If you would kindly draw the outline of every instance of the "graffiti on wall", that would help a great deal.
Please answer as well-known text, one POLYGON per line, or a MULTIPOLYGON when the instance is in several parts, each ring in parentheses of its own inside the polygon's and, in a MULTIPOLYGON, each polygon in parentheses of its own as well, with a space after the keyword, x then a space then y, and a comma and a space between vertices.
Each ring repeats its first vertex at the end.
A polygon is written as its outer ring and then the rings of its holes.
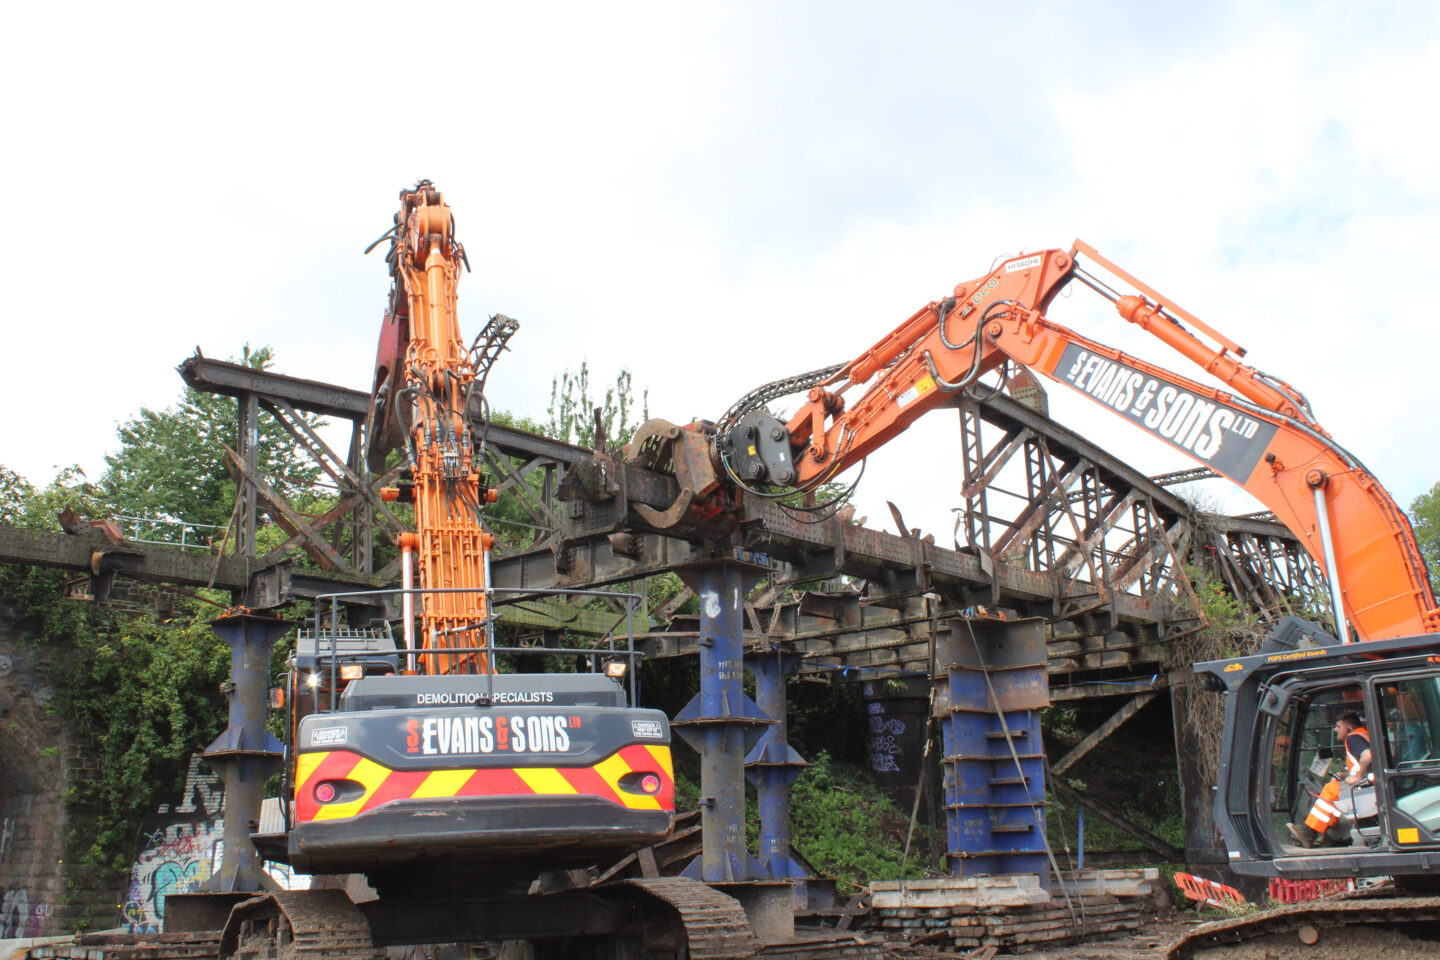
POLYGON ((223 821, 216 819, 171 824, 153 829, 143 840, 145 846, 132 870, 131 882, 124 910, 126 929, 133 933, 159 932, 163 924, 165 899, 170 893, 192 892, 213 873, 216 847, 223 837, 223 821))
POLYGON ((7 939, 39 936, 50 913, 49 905, 43 903, 32 910, 28 889, 22 887, 0 888, 4 895, 0 897, 0 939, 7 939))
POLYGON ((870 732, 869 751, 873 771, 878 773, 889 772, 899 772, 898 756, 903 753, 903 749, 896 739, 906 732, 907 726, 903 719, 884 716, 884 704, 878 700, 868 704, 870 732))
MULTIPOLYGON (((202 767, 201 757, 195 755, 191 758, 180 802, 172 806, 166 803, 157 807, 157 817, 144 825, 141 843, 123 910, 123 924, 129 933, 159 932, 163 927, 165 898, 170 894, 197 892, 203 883, 219 870, 223 859, 223 789, 217 776, 202 767)), ((293 873, 287 865, 265 862, 264 869, 282 890, 308 889, 311 877, 293 873)))
POLYGON ((217 776, 201 768, 201 757, 191 757, 180 804, 159 806, 157 818, 144 824, 140 851, 132 871, 128 894, 123 909, 123 921, 128 933, 157 932, 162 929, 165 898, 172 893, 193 892, 214 872, 223 836, 223 794, 217 776))
MULTIPOLYGON (((34 888, 21 884, 10 886, 0 885, 0 939, 35 937, 53 933, 54 904, 46 899, 48 884, 42 879, 40 886, 34 888)), ((17 865, 12 862, 17 849, 27 849, 35 842, 29 835, 34 829, 29 819, 33 816, 28 798, 12 796, 6 798, 6 809, 16 815, 0 817, 0 863, 6 863, 6 877, 12 880, 34 875, 23 863, 17 865)))

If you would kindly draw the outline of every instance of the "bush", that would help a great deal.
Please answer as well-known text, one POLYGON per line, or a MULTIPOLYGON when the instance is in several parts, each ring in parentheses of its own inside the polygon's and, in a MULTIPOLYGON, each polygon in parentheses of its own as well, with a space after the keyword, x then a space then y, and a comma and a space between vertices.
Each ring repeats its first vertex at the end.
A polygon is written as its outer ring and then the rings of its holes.
POLYGON ((820 872, 841 881, 842 886, 857 887, 870 881, 923 877, 927 869, 923 852, 929 848, 927 832, 917 826, 907 860, 904 853, 909 818, 897 811, 891 801, 881 794, 865 770, 832 762, 828 753, 820 752, 796 780, 790 792, 792 846, 820 872))

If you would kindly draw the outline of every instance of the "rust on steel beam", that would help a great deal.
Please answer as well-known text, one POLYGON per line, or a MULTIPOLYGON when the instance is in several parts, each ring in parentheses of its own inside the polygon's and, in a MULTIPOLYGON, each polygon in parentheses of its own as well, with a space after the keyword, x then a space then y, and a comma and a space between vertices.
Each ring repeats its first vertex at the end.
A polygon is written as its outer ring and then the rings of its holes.
MULTIPOLYGON (((146 578, 189 586, 208 586, 214 573, 215 586, 225 589, 243 588, 246 583, 244 560, 233 557, 222 558, 218 564, 210 554, 182 550, 158 545, 128 542, 118 549, 139 558, 132 575, 143 574, 146 578)), ((89 539, 63 533, 0 526, 0 561, 84 572, 93 572, 94 553, 104 551, 89 539)))
MULTIPOLYGON (((982 602, 978 594, 997 582, 1008 604, 1028 606, 1026 612, 1036 612, 1032 605, 1041 604, 1048 608, 1056 596, 1056 581, 1050 574, 1009 565, 996 565, 990 573, 984 570, 979 556, 867 528, 829 522, 817 524, 805 523, 776 505, 747 503, 747 517, 757 520, 747 546, 781 560, 803 561, 808 553, 822 551, 842 558, 834 572, 859 578, 897 574, 890 582, 902 587, 912 580, 927 579, 930 585, 943 591, 972 591, 975 595, 972 602, 982 602)), ((1160 602, 1135 595, 1116 596, 1117 612, 1122 619, 1152 621, 1162 616, 1160 602)))
POLYGON ((1133 716, 1154 698, 1154 691, 1144 691, 1131 698, 1097 728, 1085 737, 1060 759, 1051 765, 1051 773, 1056 776, 1065 772, 1133 716))
POLYGON ((285 571, 289 591, 295 598, 312 598, 320 593, 380 586, 367 577, 328 573, 285 570, 287 565, 277 565, 252 574, 243 558, 231 555, 218 558, 206 552, 184 550, 173 546, 126 541, 117 546, 103 545, 90 539, 63 533, 0 526, 0 561, 90 573, 106 566, 111 556, 123 561, 123 575, 148 582, 193 587, 209 587, 248 594, 250 606, 272 606, 263 597, 279 593, 280 571, 285 571), (260 601, 254 601, 255 587, 267 574, 277 587, 259 589, 260 601))
MULTIPOLYGON (((1001 394, 978 403, 979 415, 1006 433, 997 450, 981 452, 983 466, 970 483, 993 481, 998 466, 1025 447, 1027 440, 1043 437, 1050 450, 1074 450, 1104 479, 1124 481, 1122 485, 1159 505, 1162 514, 1185 511, 1185 503, 1147 477, 1062 426, 1001 394)), ((368 393, 203 358, 197 354, 181 365, 181 374, 192 387, 235 396, 249 394, 282 400, 294 409, 360 419, 368 409, 368 393)), ((848 543, 850 535, 837 539, 829 529, 807 531, 818 536, 804 537, 780 516, 761 518, 766 538, 778 543, 818 540, 797 551, 800 565, 827 554, 823 561, 845 573, 853 569, 893 580, 897 565, 922 572, 929 558, 918 558, 886 542, 875 557, 866 552, 873 542, 848 543), (843 564, 834 564, 835 556, 848 555, 843 564)), ((592 451, 491 423, 485 432, 491 450, 520 458, 546 458, 565 465, 591 462, 592 451)), ((652 570, 657 566, 631 558, 614 563, 602 557, 603 549, 562 545, 563 551, 580 552, 583 569, 614 583, 617 569, 652 570)), ((1114 515, 1102 518, 1087 516, 1081 519, 1087 530, 1056 551, 1066 567, 1085 566, 1074 541, 1103 553, 1104 545, 1095 546, 1095 531, 1114 515)), ((944 582, 956 567, 962 568, 958 579, 976 587, 992 582, 992 575, 970 576, 976 560, 952 558, 937 552, 938 575, 944 582)), ((1073 588, 1057 590, 1054 584, 1024 576, 1002 588, 1007 594, 1012 589, 1033 600, 1081 591, 1073 588)), ((1221 518, 1219 522, 1227 529, 1250 530, 1282 537, 1288 534, 1284 529, 1261 521, 1221 518)), ((551 565, 543 557, 527 556, 516 561, 527 581, 556 578, 556 571, 539 574, 537 569, 551 565)), ((1003 564, 997 575, 1014 581, 1016 569, 1003 564)), ((896 590, 915 583, 915 575, 902 575, 896 590)), ((569 582, 578 582, 579 569, 564 575, 569 582)), ((678 554, 673 543, 661 552, 667 557, 678 554)))
POLYGON ((1210 468, 1197 466, 1150 477, 1151 482, 1161 486, 1167 487, 1197 481, 1216 478, 1221 476, 1210 468))
MULTIPOLYGON (((379 488, 393 478, 394 471, 378 478, 362 470, 362 425, 368 413, 370 397, 366 392, 203 357, 199 352, 178 366, 183 380, 194 389, 237 398, 245 428, 237 442, 244 464, 227 464, 239 473, 239 519, 247 556, 253 554, 253 533, 257 512, 263 507, 289 536, 283 545, 255 562, 259 567, 292 549, 301 548, 322 566, 372 571, 375 524, 377 520, 393 535, 404 528, 379 495, 379 488), (296 441, 339 489, 341 501, 319 518, 304 517, 275 491, 259 492, 263 483, 247 441, 255 431, 254 416, 262 408, 296 441), (341 418, 351 422, 350 450, 344 459, 304 420, 306 413, 341 418), (351 528, 353 542, 343 558, 339 548, 344 524, 351 528)), ((562 465, 583 464, 594 459, 591 451, 498 424, 476 422, 484 443, 486 468, 519 497, 532 522, 516 524, 533 532, 520 535, 537 545, 554 543, 560 536, 561 521, 553 508, 554 475, 562 465), (543 489, 533 496, 526 478, 538 469, 544 471, 543 489)), ((378 580, 388 580, 397 572, 394 562, 378 572, 378 580)))
POLYGON ((1185 861, 1184 851, 1173 847, 1150 831, 1136 824, 1108 805, 1098 800, 1087 792, 1075 789, 1059 777, 1047 778, 1047 784, 1055 793, 1087 808, 1095 814, 1129 835, 1166 862, 1177 863, 1185 861))
MULTIPOLYGON (((765 555, 775 585, 844 576, 865 582, 867 604, 897 610, 930 591, 955 604, 1002 603, 1018 612, 1055 621, 1051 671, 1089 675, 1160 662, 1163 642, 1193 627, 1193 618, 1179 609, 1190 594, 1181 562, 1195 515, 1186 503, 1155 482, 1067 429, 1002 394, 962 404, 961 439, 966 464, 964 529, 972 548, 950 551, 915 537, 890 535, 835 520, 803 525, 783 510, 747 501, 743 530, 726 547, 765 555), (1030 494, 1008 494, 1003 488, 1019 454, 1030 474, 1030 494), (991 563, 984 554, 992 542, 1017 562, 991 563), (1007 496, 1022 503, 1022 517, 1005 513, 1007 496), (987 447, 988 432, 999 430, 1001 440, 987 447)), ((625 529, 624 516, 633 503, 662 507, 674 499, 673 479, 606 475, 593 484, 580 520, 555 509, 549 494, 558 467, 574 467, 565 483, 586 485, 585 471, 595 472, 595 454, 589 450, 493 424, 486 427, 488 470, 523 499, 532 546, 495 561, 496 585, 515 587, 609 585, 674 569, 707 557, 705 546, 637 530, 610 542, 607 534, 625 529), (544 468, 546 489, 530 496, 534 471, 544 468)), ((370 402, 367 393, 196 357, 181 366, 188 383, 200 389, 260 399, 264 406, 298 422, 300 412, 320 412, 362 421, 370 402)), ((1285 529, 1255 519, 1205 518, 1225 580, 1238 583, 1263 575, 1277 577, 1275 592, 1291 595, 1310 578, 1285 529)), ((847 665, 866 659, 908 664, 924 657, 922 627, 862 628, 852 637, 853 624, 815 622, 791 631, 821 659, 847 665)), ((329 453, 330 469, 352 485, 356 478, 340 467, 338 455, 329 453)), ((678 633, 656 644, 685 645, 678 633)), ((355 508, 370 498, 341 497, 355 508)))
MULTIPOLYGON (((934 650, 932 641, 937 622, 957 614, 955 606, 935 596, 912 598, 900 609, 865 604, 859 594, 830 595, 807 593, 797 599, 771 605, 747 604, 750 623, 744 635, 747 650, 782 648, 805 655, 797 671, 803 674, 827 671, 839 667, 891 666, 902 672, 928 673, 934 650)), ((700 636, 698 620, 690 616, 673 618, 667 630, 637 637, 637 644, 651 657, 672 657, 698 653, 700 636)))
MULTIPOLYGON (((748 620, 744 638, 748 649, 782 648, 804 654, 799 673, 820 673, 842 668, 881 668, 894 673, 930 674, 935 650, 933 640, 937 626, 961 614, 954 601, 933 594, 909 598, 897 606, 879 606, 857 592, 803 593, 791 600, 747 603, 748 620)), ((1160 671, 1166 645, 1155 624, 1142 622, 1122 623, 1118 629, 1110 629, 1107 617, 1098 625, 1084 617, 1047 624, 1046 642, 1047 667, 1056 682, 1075 673, 1091 677, 1121 669, 1160 671)), ((666 630, 640 636, 637 642, 649 657, 664 658, 697 653, 700 635, 694 618, 675 617, 666 630)), ((1113 696, 1117 688, 1134 694, 1134 688, 1086 683, 1072 690, 1082 695, 1113 696)))
POLYGON ((1283 526, 1254 517, 1203 517, 1164 486, 1207 475, 1202 467, 1149 479, 1072 432, 1001 393, 981 399, 968 398, 959 404, 964 476, 963 526, 974 549, 1009 561, 1024 557, 1030 568, 1091 585, 1088 590, 1068 587, 1069 601, 1056 601, 1054 617, 1107 607, 1121 593, 1171 597, 1182 602, 1192 601, 1193 593, 1185 567, 1192 539, 1206 548, 1196 560, 1235 589, 1238 597, 1266 620, 1295 609, 1324 585, 1319 569, 1301 559, 1299 541, 1283 526), (1024 448, 1024 473, 1016 466, 1005 474, 995 464, 1024 448), (1062 478, 1079 469, 1077 488, 1061 492, 1062 478))
POLYGON ((1101 681, 1072 683, 1051 687, 1051 702, 1063 702, 1075 700, 1125 695, 1133 697, 1138 690, 1158 690, 1170 686, 1164 676, 1159 676, 1149 681, 1101 681))
MULTIPOLYGON (((90 537, 55 532, 0 526, 0 562, 27 564, 95 575, 111 571, 148 583, 189 587, 208 587, 240 594, 248 607, 267 609, 332 593, 383 588, 388 585, 383 579, 352 572, 307 570, 288 563, 276 563, 251 572, 244 558, 231 555, 218 558, 207 552, 185 550, 174 546, 124 541, 116 545, 90 537)), ((523 626, 597 634, 612 631, 624 615, 551 605, 537 606, 522 600, 499 607, 505 621, 523 626)), ((386 607, 385 598, 376 598, 370 606, 386 607)))
POLYGON ((338 569, 350 573, 356 573, 315 528, 275 490, 245 463, 241 456, 229 448, 224 447, 228 460, 226 466, 237 484, 248 483, 255 491, 258 503, 292 539, 300 538, 299 547, 324 570, 338 569))
MULTIPOLYGON (((235 397, 252 394, 262 398, 280 398, 297 410, 352 420, 363 420, 368 411, 370 396, 368 392, 252 368, 239 364, 205 358, 197 351, 196 355, 182 362, 177 369, 187 384, 197 390, 235 397)), ((483 428, 487 444, 508 455, 520 457, 548 458, 564 463, 584 463, 592 459, 592 452, 587 449, 492 422, 483 428)))
POLYGON ((1008 432, 1020 428, 1046 437, 1052 449, 1063 449, 1072 451, 1098 467, 1107 477, 1122 481, 1126 486, 1137 489, 1176 512, 1183 512, 1189 508, 1185 501, 1154 482, 1146 475, 1073 431, 1007 396, 998 393, 981 401, 965 401, 966 405, 974 403, 985 420, 1008 432))
POLYGON ((375 480, 368 482, 329 446, 286 399, 279 397, 261 397, 260 402, 272 416, 331 478, 337 488, 345 492, 356 492, 366 499, 393 531, 400 532, 406 529, 380 498, 375 480))
POLYGON ((353 420, 364 418, 370 400, 366 393, 312 380, 288 376, 239 364, 206 358, 197 350, 196 354, 181 363, 176 369, 187 385, 199 391, 239 398, 249 395, 284 398, 290 405, 305 412, 353 420))
MULTIPOLYGON (((1008 565, 997 567, 993 575, 982 570, 978 556, 871 529, 837 522, 805 523, 777 505, 751 501, 746 504, 745 550, 765 556, 771 562, 812 563, 817 553, 833 561, 833 573, 875 580, 883 587, 888 583, 897 595, 909 587, 920 593, 933 587, 945 592, 986 591, 997 577, 1009 602, 1019 605, 1053 603, 1056 582, 1050 575, 1008 565)), ((534 550, 495 560, 491 568, 496 586, 511 588, 541 588, 579 584, 607 585, 652 575, 706 558, 705 548, 679 538, 646 533, 636 537, 630 555, 621 555, 603 538, 568 542, 555 549, 534 550)), ((1158 601, 1134 595, 1116 596, 1117 608, 1122 619, 1152 622, 1164 613, 1158 601)))

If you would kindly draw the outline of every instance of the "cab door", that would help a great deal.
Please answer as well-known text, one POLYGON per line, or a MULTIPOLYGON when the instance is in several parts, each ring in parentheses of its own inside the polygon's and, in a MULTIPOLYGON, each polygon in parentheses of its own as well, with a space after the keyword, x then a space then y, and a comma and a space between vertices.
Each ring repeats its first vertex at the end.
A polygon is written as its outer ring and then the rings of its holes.
POLYGON ((1375 676, 1368 681, 1369 702, 1373 705, 1369 720, 1373 768, 1376 772, 1387 845, 1399 851, 1440 846, 1440 669, 1375 676))

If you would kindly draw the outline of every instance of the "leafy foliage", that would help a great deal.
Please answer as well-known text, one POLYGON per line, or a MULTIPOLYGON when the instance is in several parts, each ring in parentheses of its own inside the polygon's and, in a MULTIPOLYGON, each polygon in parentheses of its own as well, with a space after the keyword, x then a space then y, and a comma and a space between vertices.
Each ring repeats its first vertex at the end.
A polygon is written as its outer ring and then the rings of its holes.
POLYGON ((75 465, 62 470, 49 487, 37 490, 28 480, 1 464, 0 466, 0 523, 28 529, 59 531, 61 527, 57 518, 66 505, 74 504, 82 515, 101 504, 95 488, 86 480, 83 470, 75 465))
POLYGON ((1411 505, 1412 516, 1415 533, 1423 558, 1428 568, 1432 590, 1440 595, 1440 483, 1436 483, 1429 491, 1415 498, 1411 505))
POLYGON ((1187 566, 1185 569, 1193 588, 1206 624, 1202 632, 1209 639, 1222 644, 1225 650, 1231 650, 1227 641, 1232 641, 1236 634, 1254 630, 1253 618, 1246 608, 1221 579, 1200 566, 1187 566))
MULTIPOLYGON (((162 623, 149 616, 126 620, 112 619, 102 613, 85 627, 63 626, 61 636, 69 635, 71 654, 60 661, 55 679, 64 712, 95 733, 103 778, 76 788, 73 800, 99 809, 87 827, 92 835, 78 852, 82 861, 128 872, 132 854, 133 822, 154 810, 157 801, 174 793, 187 758, 217 736, 225 724, 225 701, 220 692, 229 670, 229 654, 201 614, 162 623)), ((75 605, 51 605, 50 611, 75 611, 75 605)))
POLYGON ((632 376, 628 369, 622 368, 617 375, 614 384, 605 387, 602 401, 597 403, 591 393, 590 374, 587 363, 583 361, 578 372, 565 371, 552 381, 552 395, 544 431, 548 435, 556 439, 586 447, 593 447, 595 439, 595 411, 598 407, 605 437, 609 443, 622 445, 630 439, 641 424, 649 418, 647 390, 642 391, 638 420, 633 420, 636 409, 632 376))
POLYGON ((909 822, 877 788, 864 769, 833 763, 828 753, 821 751, 793 783, 790 794, 792 842, 796 849, 820 871, 854 887, 876 880, 924 876, 928 865, 915 852, 928 846, 917 837, 908 861, 904 857, 905 836, 909 822))
MULTIPOLYGON (((167 620, 125 612, 119 607, 60 601, 65 575, 60 571, 12 565, 0 569, 6 594, 19 610, 28 640, 38 648, 56 698, 51 707, 94 738, 100 773, 96 780, 74 784, 66 798, 71 831, 66 840, 66 859, 83 867, 126 875, 133 857, 134 824, 177 789, 189 756, 204 748, 225 725, 226 702, 221 687, 228 674, 229 652, 207 623, 215 609, 182 600, 178 617, 167 620)), ((178 406, 159 411, 146 408, 118 428, 120 447, 106 458, 107 471, 97 484, 73 466, 43 490, 0 465, 0 524, 58 531, 57 514, 68 505, 86 519, 117 513, 222 525, 229 519, 236 487, 225 469, 224 445, 236 446, 237 416, 235 400, 186 389, 178 406)), ((304 504, 317 471, 306 462, 296 441, 272 419, 262 416, 257 424, 259 466, 284 492, 304 504)), ((241 362, 258 370, 270 365, 272 351, 244 349, 241 362)), ((261 536, 279 539, 279 531, 261 530, 261 536)))
MULTIPOLYGON (((178 406, 159 411, 146 408, 119 427, 120 450, 106 457, 107 470, 101 485, 106 499, 121 512, 221 526, 227 524, 234 501, 236 487, 226 468, 225 446, 237 447, 239 405, 230 397, 196 391, 187 387, 178 406)), ((308 489, 320 471, 306 462, 297 441, 269 416, 260 416, 257 423, 258 441, 256 447, 260 470, 280 492, 292 496, 308 489)), ((268 346, 254 351, 246 344, 239 362, 256 370, 270 368, 274 354, 268 346)))

